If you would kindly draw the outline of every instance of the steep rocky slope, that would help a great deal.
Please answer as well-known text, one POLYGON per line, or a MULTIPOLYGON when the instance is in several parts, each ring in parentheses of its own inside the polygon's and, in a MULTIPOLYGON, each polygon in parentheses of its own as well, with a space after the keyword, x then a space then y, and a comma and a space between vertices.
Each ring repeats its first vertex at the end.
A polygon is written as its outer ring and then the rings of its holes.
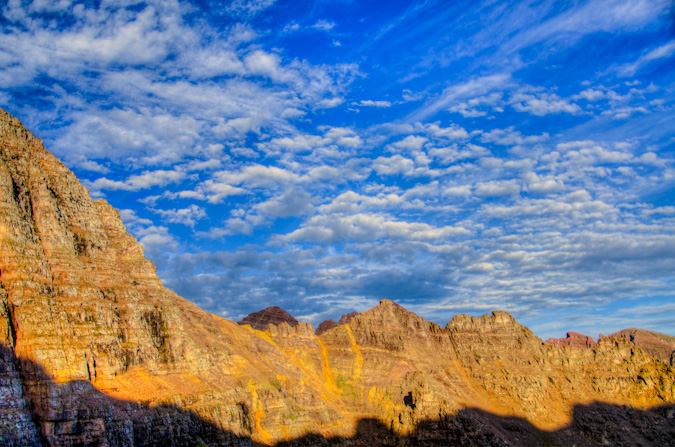
POLYGON ((478 318, 460 315, 443 327, 427 321, 388 300, 317 337, 307 323, 268 325, 264 332, 211 315, 163 287, 137 241, 126 232, 117 212, 103 200, 92 201, 84 187, 19 121, 0 110, 0 404, 0 445, 53 446, 85 445, 138 446, 250 445, 283 442, 289 445, 448 445, 571 445, 625 444, 666 445, 675 443, 672 430, 675 375, 674 370, 624 339, 603 339, 589 350, 546 345, 507 313, 498 312, 478 318), (608 429, 624 420, 623 429, 608 429))

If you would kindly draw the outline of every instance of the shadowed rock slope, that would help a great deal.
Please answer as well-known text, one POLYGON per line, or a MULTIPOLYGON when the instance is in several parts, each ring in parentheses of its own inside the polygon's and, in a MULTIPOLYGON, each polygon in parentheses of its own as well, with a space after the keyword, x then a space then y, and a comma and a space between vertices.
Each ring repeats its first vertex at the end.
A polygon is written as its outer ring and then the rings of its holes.
MULTIPOLYGON (((471 436, 473 426, 456 419, 467 407, 498 418, 516 418, 557 439, 557 430, 570 424, 575 406, 601 401, 622 409, 626 406, 642 409, 674 402, 675 371, 624 339, 603 339, 589 350, 547 345, 503 311, 481 317, 457 316, 444 327, 431 323, 388 300, 317 337, 307 323, 268 325, 264 332, 211 315, 164 288, 138 242, 127 233, 116 210, 102 200, 92 201, 84 187, 19 121, 0 110, 0 344, 0 445, 53 446, 82 445, 134 446, 139 445, 230 445, 273 444, 284 440, 302 446, 309 433, 317 433, 315 440, 350 439, 365 419, 375 420, 398 438, 426 442, 416 429, 424 421, 459 421, 457 436, 471 436)), ((480 427, 486 437, 513 440, 487 418, 480 427)))

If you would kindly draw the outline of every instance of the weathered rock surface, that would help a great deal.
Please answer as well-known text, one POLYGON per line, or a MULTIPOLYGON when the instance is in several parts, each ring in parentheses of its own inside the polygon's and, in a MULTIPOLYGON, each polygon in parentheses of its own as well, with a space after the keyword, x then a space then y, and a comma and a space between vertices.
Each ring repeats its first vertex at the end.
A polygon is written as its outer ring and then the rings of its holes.
POLYGON ((591 348, 597 344, 595 340, 591 337, 575 332, 571 331, 566 333, 566 337, 557 339, 553 338, 549 338, 545 343, 557 346, 568 346, 580 348, 591 348))
POLYGON ((248 325, 255 329, 265 331, 269 325, 278 325, 282 323, 286 323, 294 328, 299 322, 294 317, 284 310, 277 306, 272 306, 257 312, 252 313, 247 316, 238 322, 239 325, 248 325))
POLYGON ((547 345, 504 311, 481 317, 456 316, 445 327, 429 322, 388 300, 317 337, 310 324, 268 323, 263 330, 237 324, 205 312, 163 287, 140 245, 125 230, 117 212, 103 200, 93 202, 73 174, 43 148, 42 143, 5 112, 0 112, 0 397, 0 446, 64 446, 79 445, 140 446, 249 445, 283 443, 290 445, 604 445, 675 445, 673 429, 675 370, 623 338, 605 338, 589 349, 547 345))
POLYGON ((646 352, 672 366, 675 366, 675 336, 672 336, 656 332, 641 329, 629 328, 613 333, 608 337, 620 337, 629 340, 646 352))

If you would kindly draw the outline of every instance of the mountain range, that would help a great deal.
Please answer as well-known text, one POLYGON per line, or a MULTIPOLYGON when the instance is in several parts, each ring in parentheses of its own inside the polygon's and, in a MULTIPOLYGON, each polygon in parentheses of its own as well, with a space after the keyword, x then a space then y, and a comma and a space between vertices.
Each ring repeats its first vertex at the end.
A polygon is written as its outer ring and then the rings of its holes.
POLYGON ((164 287, 138 241, 126 231, 118 212, 103 199, 93 201, 78 179, 11 115, 0 112, 0 445, 13 446, 392 445, 531 446, 606 445, 675 445, 675 371, 665 353, 674 338, 632 328, 581 347, 568 343, 544 342, 506 312, 496 311, 481 317, 457 315, 444 326, 427 321, 386 298, 370 310, 324 325, 321 331, 296 320, 281 309, 250 316, 239 324, 206 312, 164 287))

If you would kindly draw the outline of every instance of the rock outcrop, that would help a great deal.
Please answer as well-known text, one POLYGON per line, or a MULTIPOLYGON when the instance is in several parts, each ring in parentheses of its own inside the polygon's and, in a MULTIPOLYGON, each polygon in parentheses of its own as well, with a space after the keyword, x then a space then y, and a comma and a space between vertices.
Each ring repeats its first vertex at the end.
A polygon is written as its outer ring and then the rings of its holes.
POLYGON ((675 336, 672 336, 656 332, 641 329, 629 328, 613 333, 608 337, 619 337, 624 338, 632 342, 646 352, 668 364, 675 367, 675 336))
POLYGON ((263 331, 267 329, 269 325, 278 325, 282 323, 285 323, 293 327, 297 326, 299 322, 294 317, 284 310, 277 306, 272 306, 250 314, 238 322, 239 325, 249 325, 254 329, 263 331))
POLYGON ((213 316, 164 288, 138 242, 126 232, 117 212, 103 200, 92 201, 84 187, 19 121, 0 110, 0 436, 0 446, 59 446, 82 445, 134 446, 255 445, 508 445, 674 445, 672 430, 675 370, 623 338, 604 338, 589 349, 547 345, 503 311, 481 317, 455 316, 445 328, 422 318, 388 300, 317 337, 311 324, 283 321, 258 329, 213 316))
POLYGON ((597 344, 595 340, 591 337, 575 332, 571 331, 566 333, 566 337, 557 339, 553 338, 549 338, 546 343, 556 346, 568 346, 580 348, 591 348, 597 344))

